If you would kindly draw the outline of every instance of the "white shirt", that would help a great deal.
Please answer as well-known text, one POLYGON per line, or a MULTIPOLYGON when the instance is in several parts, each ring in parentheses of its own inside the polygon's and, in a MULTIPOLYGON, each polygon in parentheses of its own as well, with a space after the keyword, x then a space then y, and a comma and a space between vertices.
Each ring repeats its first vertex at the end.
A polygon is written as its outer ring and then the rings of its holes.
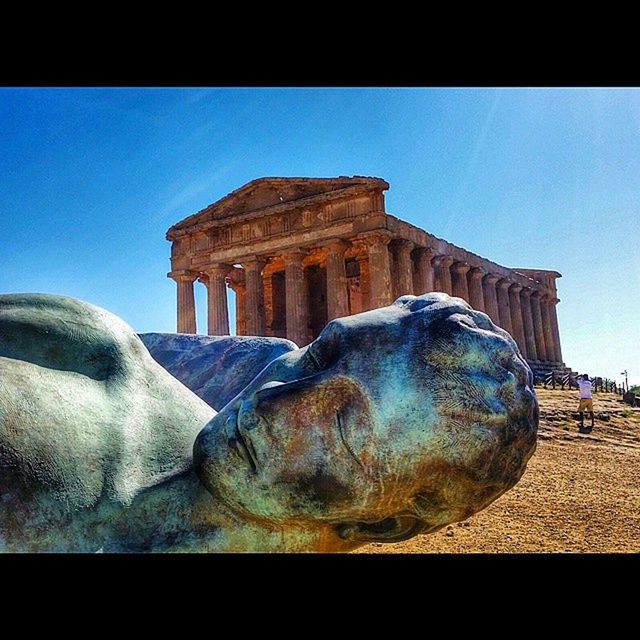
POLYGON ((577 382, 580 392, 580 398, 592 398, 591 391, 592 387, 592 383, 588 380, 584 379, 578 379, 577 382))

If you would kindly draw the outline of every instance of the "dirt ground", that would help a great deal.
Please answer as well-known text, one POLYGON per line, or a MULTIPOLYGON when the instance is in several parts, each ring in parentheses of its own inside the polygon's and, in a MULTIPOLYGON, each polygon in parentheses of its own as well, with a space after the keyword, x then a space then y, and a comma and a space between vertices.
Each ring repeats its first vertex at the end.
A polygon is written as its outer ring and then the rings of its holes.
POLYGON ((536 388, 541 411, 538 447, 519 483, 486 509, 461 523, 457 523, 433 534, 416 537, 404 543, 367 545, 353 553, 383 553, 604 552, 640 552, 640 408, 632 408, 618 400, 619 396, 603 393, 594 394, 595 427, 589 435, 577 433, 577 419, 571 416, 577 407, 577 391, 548 390, 536 388))

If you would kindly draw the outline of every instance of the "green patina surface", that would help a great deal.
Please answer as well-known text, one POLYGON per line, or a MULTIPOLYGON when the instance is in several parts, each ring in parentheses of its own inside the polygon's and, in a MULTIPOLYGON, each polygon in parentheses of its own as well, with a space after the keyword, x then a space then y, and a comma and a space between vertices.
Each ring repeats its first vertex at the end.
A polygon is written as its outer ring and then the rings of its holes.
MULTIPOLYGON (((392 306, 331 322, 310 346, 298 350, 289 345, 217 413, 155 361, 133 330, 116 316, 79 300, 41 294, 0 295, 0 549, 11 551, 340 551, 374 540, 391 542, 435 530, 478 511, 516 483, 534 449, 538 410, 529 370, 510 336, 459 299, 440 294, 402 297, 392 306)), ((239 376, 233 365, 224 370, 212 368, 213 375, 239 376)), ((197 377, 200 388, 219 388, 197 377)), ((233 338, 227 338, 223 348, 233 350, 233 338)), ((235 389, 225 379, 219 389, 235 389)))

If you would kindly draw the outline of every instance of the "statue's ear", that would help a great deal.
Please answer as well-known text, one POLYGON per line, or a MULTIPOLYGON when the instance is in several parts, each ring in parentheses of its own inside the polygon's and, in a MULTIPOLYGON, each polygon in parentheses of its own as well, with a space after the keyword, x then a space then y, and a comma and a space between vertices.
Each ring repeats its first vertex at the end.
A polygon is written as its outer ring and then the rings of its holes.
POLYGON ((359 542, 376 542, 391 543, 400 542, 411 538, 423 531, 423 523, 413 515, 402 515, 394 517, 390 517, 374 523, 343 523, 336 526, 336 530, 340 538, 347 540, 359 542))

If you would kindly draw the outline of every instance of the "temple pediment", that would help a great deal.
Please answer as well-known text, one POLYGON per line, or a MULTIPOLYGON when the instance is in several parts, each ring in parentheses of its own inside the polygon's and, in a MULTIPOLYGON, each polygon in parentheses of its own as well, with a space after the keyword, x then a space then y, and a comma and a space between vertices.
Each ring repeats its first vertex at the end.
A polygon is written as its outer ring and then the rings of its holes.
POLYGON ((182 230, 206 222, 220 220, 280 207, 300 201, 300 204, 310 204, 314 198, 325 199, 334 195, 339 198, 341 192, 355 190, 353 188, 385 190, 389 187, 388 183, 380 178, 362 177, 318 178, 289 178, 267 177, 254 180, 244 185, 198 212, 175 224, 170 230, 182 230))

